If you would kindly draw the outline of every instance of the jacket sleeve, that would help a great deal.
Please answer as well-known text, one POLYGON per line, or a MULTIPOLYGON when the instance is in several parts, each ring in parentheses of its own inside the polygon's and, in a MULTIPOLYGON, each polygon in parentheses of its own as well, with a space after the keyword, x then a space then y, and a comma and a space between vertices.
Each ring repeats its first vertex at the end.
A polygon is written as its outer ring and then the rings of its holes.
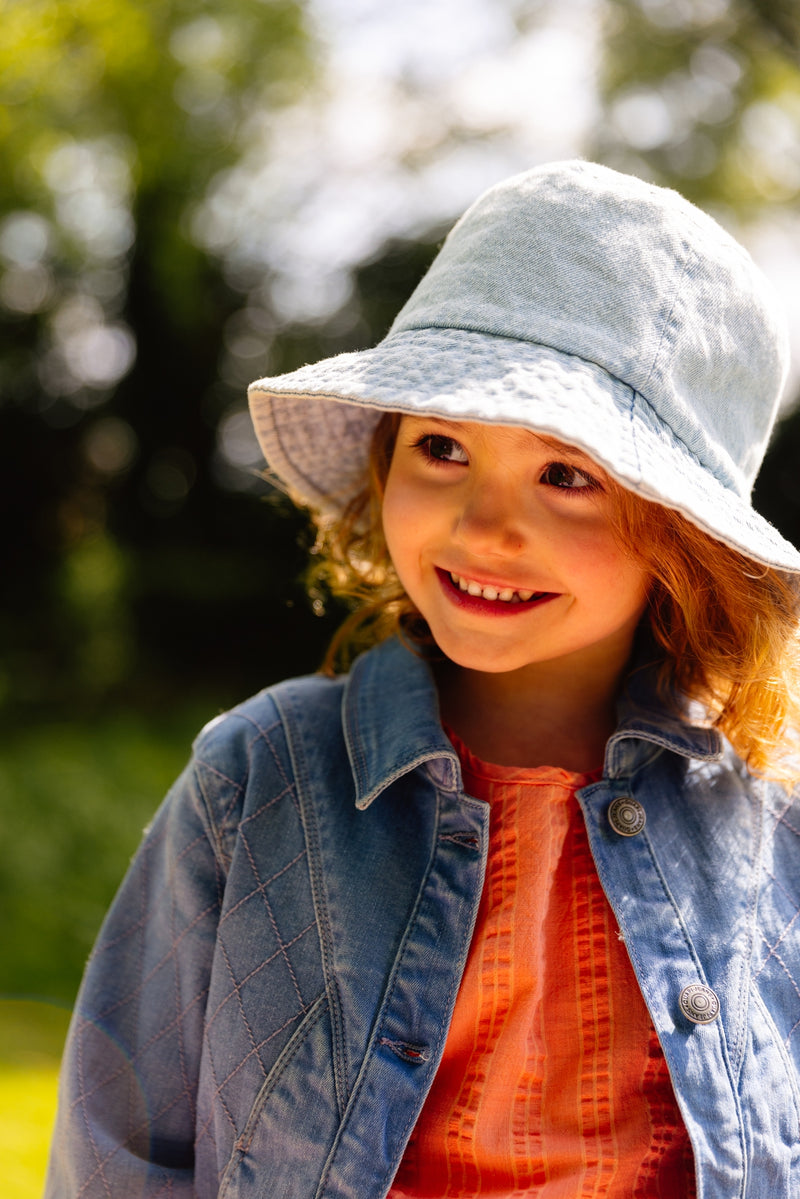
POLYGON ((45 1196, 49 1199, 192 1196, 196 1098, 209 979, 226 873, 225 832, 235 826, 242 785, 226 778, 211 802, 195 756, 164 802, 148 831, 101 929, 78 996, 63 1061, 59 1105, 45 1196))

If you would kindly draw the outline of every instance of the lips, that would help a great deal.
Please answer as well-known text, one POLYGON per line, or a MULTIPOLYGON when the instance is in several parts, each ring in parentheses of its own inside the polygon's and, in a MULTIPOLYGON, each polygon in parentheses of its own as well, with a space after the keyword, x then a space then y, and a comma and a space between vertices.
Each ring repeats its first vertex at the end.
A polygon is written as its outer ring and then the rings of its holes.
POLYGON ((546 592, 535 592, 528 589, 505 587, 488 584, 482 584, 468 577, 437 568, 436 572, 445 591, 459 606, 478 611, 500 615, 522 612, 543 602, 556 598, 556 593, 546 592))

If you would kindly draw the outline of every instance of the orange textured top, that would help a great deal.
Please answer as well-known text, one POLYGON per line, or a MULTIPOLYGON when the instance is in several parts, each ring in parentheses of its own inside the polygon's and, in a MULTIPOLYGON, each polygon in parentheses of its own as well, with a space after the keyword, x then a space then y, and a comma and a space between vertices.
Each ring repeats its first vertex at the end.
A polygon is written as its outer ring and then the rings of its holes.
POLYGON ((663 1055, 594 865, 575 791, 595 778, 548 767, 526 770, 481 763, 453 736, 462 763, 467 793, 492 805, 489 861, 478 921, 441 1064, 389 1195, 452 1199, 456 1197, 537 1195, 553 1199, 586 1199, 590 1197, 690 1199, 695 1195, 691 1146, 675 1100, 663 1055))

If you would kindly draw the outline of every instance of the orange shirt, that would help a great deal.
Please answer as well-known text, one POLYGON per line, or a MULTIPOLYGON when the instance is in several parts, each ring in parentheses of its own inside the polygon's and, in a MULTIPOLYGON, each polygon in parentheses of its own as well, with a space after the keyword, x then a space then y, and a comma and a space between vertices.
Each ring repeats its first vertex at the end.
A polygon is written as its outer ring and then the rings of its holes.
POLYGON ((466 792, 492 806, 489 861, 478 921, 441 1064, 391 1190, 391 1197, 541 1196, 550 1199, 585 1199, 589 1197, 689 1199, 695 1195, 691 1147, 676 1104, 663 1055, 594 865, 575 791, 593 778, 552 768, 525 770, 481 763, 453 736, 462 761, 466 792))

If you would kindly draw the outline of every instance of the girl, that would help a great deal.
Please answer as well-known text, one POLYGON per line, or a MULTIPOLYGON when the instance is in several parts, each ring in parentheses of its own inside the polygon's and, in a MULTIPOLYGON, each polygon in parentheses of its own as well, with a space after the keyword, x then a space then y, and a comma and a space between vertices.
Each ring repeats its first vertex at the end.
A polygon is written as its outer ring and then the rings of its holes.
POLYGON ((459 223, 381 345, 252 385, 250 406, 273 474, 318 516, 322 575, 361 603, 341 648, 373 641, 347 674, 284 682, 208 725, 197 741, 193 760, 156 817, 104 926, 81 990, 69 1039, 48 1195, 379 1199, 383 1196, 644 1196, 787 1199, 800 1193, 800 825, 789 740, 796 716, 799 554, 749 506, 749 490, 767 442, 786 368, 786 336, 765 283, 741 247, 677 194, 581 161, 540 168, 492 188, 459 223))

